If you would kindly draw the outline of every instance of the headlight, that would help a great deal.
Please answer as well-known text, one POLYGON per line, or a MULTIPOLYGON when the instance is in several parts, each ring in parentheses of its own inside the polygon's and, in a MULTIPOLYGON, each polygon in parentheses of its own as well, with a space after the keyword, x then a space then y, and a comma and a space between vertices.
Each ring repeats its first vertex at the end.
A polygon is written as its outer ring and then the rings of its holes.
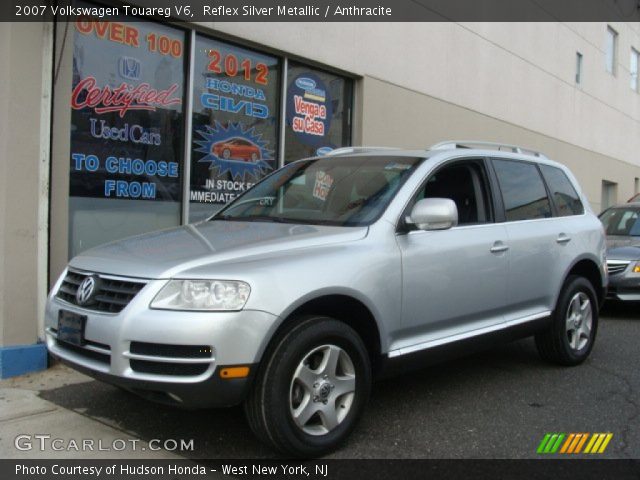
POLYGON ((245 305, 250 295, 250 287, 247 283, 239 281, 213 280, 171 280, 164 286, 151 303, 151 308, 177 310, 197 310, 228 311, 241 310, 245 305))
POLYGON ((637 261, 633 267, 632 272, 635 273, 640 273, 640 260, 638 263, 637 261))

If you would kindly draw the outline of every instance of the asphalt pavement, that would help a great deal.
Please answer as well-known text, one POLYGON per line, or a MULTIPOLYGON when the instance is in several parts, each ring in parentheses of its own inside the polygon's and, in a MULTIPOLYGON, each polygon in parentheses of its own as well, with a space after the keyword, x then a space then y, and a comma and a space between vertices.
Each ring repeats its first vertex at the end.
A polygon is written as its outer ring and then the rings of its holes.
MULTIPOLYGON (((546 432, 587 433, 612 432, 613 438, 601 458, 640 458, 640 346, 640 306, 633 305, 622 308, 607 308, 603 311, 596 345, 589 359, 581 366, 570 368, 552 366, 540 360, 530 338, 379 382, 374 386, 370 402, 356 431, 341 449, 329 457, 336 458, 536 458, 538 445, 546 432)), ((274 458, 274 453, 254 439, 240 408, 198 411, 183 411, 152 403, 108 385, 94 381, 75 373, 65 372, 74 379, 59 386, 43 384, 38 393, 40 399, 57 408, 75 413, 109 428, 143 440, 171 438, 193 440, 194 450, 180 455, 193 458, 274 458)))

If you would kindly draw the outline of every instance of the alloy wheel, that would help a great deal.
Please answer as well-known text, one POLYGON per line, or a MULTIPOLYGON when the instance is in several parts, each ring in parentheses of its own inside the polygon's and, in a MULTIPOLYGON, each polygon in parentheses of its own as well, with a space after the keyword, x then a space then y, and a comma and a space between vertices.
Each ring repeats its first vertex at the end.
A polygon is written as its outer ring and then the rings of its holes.
POLYGON ((347 416, 354 402, 356 383, 355 369, 351 358, 345 350, 335 345, 323 345, 313 349, 305 355, 295 370, 291 381, 289 399, 290 412, 297 427, 307 434, 317 436, 327 434, 336 428, 347 416))
POLYGON ((577 351, 581 350, 587 345, 590 340, 591 335, 593 314, 592 309, 591 302, 587 294, 583 292, 578 292, 572 297, 567 310, 566 319, 566 331, 569 344, 572 350, 577 351))

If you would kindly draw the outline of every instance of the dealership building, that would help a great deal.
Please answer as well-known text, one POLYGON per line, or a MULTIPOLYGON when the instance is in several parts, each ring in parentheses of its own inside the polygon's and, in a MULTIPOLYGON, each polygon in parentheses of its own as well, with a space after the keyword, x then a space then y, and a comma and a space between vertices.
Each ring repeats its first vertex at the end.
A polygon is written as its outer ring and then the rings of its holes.
POLYGON ((257 23, 217 22, 188 24, 120 16, 117 20, 97 22, 89 18, 53 23, 0 23, 0 202, 0 378, 5 378, 47 366, 43 343, 43 316, 47 293, 71 257, 103 242, 204 219, 271 171, 295 159, 323 154, 340 146, 367 145, 421 148, 449 139, 483 140, 523 145, 571 167, 596 212, 640 192, 640 96, 639 91, 640 23, 455 23, 257 23))

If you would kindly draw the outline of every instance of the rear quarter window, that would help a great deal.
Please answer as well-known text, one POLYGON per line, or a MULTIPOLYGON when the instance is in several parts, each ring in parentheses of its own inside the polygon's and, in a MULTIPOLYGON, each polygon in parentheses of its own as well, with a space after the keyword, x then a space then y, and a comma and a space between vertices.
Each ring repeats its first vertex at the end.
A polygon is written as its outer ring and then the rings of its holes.
POLYGON ((561 169, 546 165, 539 165, 555 204, 558 216, 562 216, 579 215, 584 213, 584 207, 580 199, 578 194, 567 176, 561 169))
POLYGON ((503 199, 506 221, 512 221, 547 218, 552 216, 551 206, 543 180, 535 164, 519 161, 494 159, 493 164, 498 180, 503 199))

